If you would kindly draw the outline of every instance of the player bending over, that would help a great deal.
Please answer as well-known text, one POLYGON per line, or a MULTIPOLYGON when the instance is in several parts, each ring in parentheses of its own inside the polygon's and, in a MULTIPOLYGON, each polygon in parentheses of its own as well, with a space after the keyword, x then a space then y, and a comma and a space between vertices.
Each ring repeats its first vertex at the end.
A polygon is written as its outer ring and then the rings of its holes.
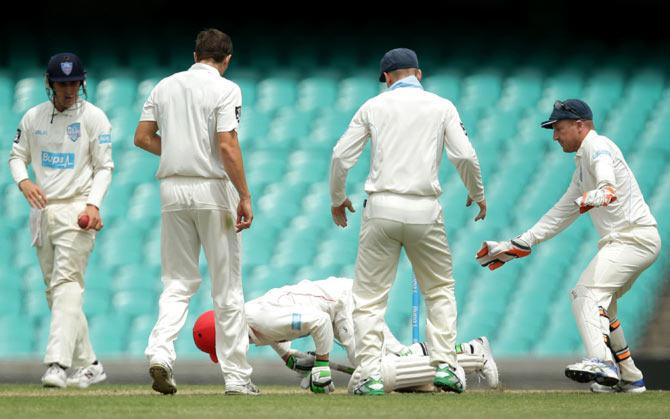
MULTIPOLYGON (((265 295, 245 303, 245 311, 248 324, 250 342, 257 345, 271 345, 288 367, 305 376, 302 385, 316 393, 327 393, 333 390, 329 358, 335 340, 346 350, 350 362, 355 365, 353 325, 352 279, 331 277, 327 279, 315 281, 303 280, 297 284, 269 290, 265 295), (291 349, 291 340, 311 335, 315 345, 314 354, 307 354, 291 349)), ((429 349, 425 343, 418 343, 408 346, 401 344, 393 335, 388 327, 384 325, 384 339, 385 355, 382 361, 382 372, 384 376, 384 391, 417 389, 431 391, 436 368, 430 366, 429 349)), ((484 375, 490 388, 498 387, 498 372, 486 336, 456 346, 458 362, 466 372, 484 375)), ((212 312, 208 311, 200 316, 194 327, 194 338, 196 345, 204 352, 209 353, 212 360, 217 363, 214 337, 215 333, 212 312)), ((354 379, 360 375, 357 369, 353 374, 354 379)))

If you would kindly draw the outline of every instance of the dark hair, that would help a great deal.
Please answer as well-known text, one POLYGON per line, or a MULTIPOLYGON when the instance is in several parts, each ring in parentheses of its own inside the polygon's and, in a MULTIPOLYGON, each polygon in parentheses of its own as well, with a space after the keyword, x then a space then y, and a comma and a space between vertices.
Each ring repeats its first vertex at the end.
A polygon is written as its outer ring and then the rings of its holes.
POLYGON ((212 59, 218 63, 222 62, 226 56, 231 55, 233 51, 232 40, 228 35, 216 29, 210 28, 199 32, 196 39, 195 51, 198 62, 207 59, 212 59))

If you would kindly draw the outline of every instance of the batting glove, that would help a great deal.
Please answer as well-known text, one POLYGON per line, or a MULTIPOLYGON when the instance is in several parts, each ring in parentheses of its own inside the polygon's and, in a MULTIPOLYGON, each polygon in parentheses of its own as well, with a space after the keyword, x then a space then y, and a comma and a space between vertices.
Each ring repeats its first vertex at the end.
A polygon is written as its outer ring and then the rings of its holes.
POLYGON ((306 372, 310 371, 314 366, 315 359, 314 355, 297 352, 292 352, 289 356, 286 361, 286 366, 291 369, 297 372, 306 372))
POLYGON ((329 393, 335 390, 332 381, 331 371, 327 361, 320 361, 316 360, 314 366, 311 370, 310 377, 310 390, 314 393, 329 393))
POLYGON ((580 215, 588 211, 594 207, 606 206, 617 200, 615 187, 605 186, 604 187, 586 192, 574 201, 579 208, 580 215))
POLYGON ((525 257, 531 254, 531 250, 530 246, 517 237, 516 239, 501 242, 489 241, 484 242, 481 249, 477 252, 476 257, 477 262, 482 266, 494 270, 500 267, 505 263, 513 259, 525 257))

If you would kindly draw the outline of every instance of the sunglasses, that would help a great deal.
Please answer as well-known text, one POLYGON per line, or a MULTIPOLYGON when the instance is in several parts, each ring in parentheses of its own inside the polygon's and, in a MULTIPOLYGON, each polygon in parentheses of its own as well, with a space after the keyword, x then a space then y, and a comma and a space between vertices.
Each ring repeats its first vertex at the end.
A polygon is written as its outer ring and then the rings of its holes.
POLYGON ((571 113, 576 116, 579 118, 577 119, 582 119, 582 115, 581 115, 575 110, 564 102, 559 100, 557 100, 554 104, 554 109, 560 110, 564 110, 571 113))

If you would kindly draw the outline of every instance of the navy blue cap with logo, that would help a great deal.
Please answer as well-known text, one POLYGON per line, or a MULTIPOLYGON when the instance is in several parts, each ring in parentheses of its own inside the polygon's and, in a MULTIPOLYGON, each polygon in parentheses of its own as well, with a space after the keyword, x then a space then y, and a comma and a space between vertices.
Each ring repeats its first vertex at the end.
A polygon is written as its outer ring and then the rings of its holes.
POLYGON ((379 81, 384 82, 385 80, 384 73, 400 69, 413 68, 419 68, 418 59, 416 54, 413 50, 406 48, 396 48, 385 53, 380 62, 380 74, 379 81))
POLYGON ((60 53, 51 57, 47 66, 46 76, 49 82, 83 81, 86 77, 86 72, 78 56, 72 53, 60 53))
POLYGON ((579 99, 569 99, 564 101, 557 100, 554 104, 552 112, 548 120, 541 123, 541 128, 552 129, 554 124, 558 121, 567 119, 576 120, 592 120, 593 116, 592 111, 588 105, 583 101, 579 99))

